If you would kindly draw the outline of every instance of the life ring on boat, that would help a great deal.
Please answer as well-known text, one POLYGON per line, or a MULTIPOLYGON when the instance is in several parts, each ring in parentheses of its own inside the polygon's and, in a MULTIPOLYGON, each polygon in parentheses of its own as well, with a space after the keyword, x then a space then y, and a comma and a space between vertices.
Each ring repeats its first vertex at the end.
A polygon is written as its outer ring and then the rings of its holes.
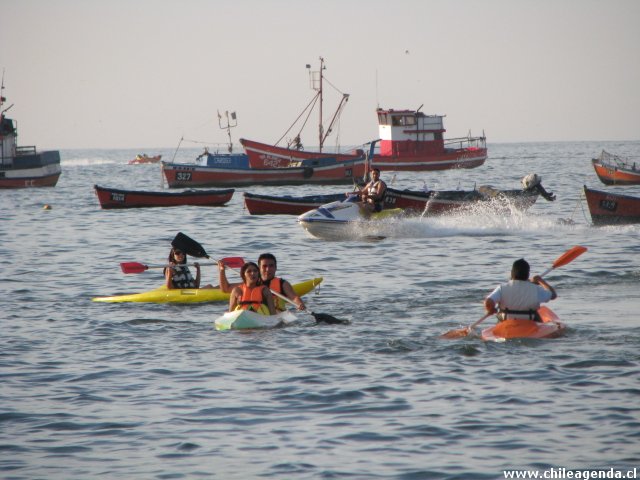
POLYGON ((303 178, 307 179, 313 176, 314 172, 314 171, 313 167, 305 167, 303 171, 303 178))

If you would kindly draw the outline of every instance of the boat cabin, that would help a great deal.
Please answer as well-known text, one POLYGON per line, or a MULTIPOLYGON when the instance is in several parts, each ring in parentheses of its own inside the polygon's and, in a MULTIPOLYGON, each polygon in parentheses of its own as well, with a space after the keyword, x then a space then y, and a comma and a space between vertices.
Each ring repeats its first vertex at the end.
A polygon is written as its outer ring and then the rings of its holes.
POLYGON ((443 115, 427 115, 419 111, 409 110, 377 109, 379 127, 380 147, 380 156, 392 156, 399 157, 408 155, 412 156, 417 154, 438 155, 444 153, 445 149, 443 135, 445 131, 443 124, 443 115))

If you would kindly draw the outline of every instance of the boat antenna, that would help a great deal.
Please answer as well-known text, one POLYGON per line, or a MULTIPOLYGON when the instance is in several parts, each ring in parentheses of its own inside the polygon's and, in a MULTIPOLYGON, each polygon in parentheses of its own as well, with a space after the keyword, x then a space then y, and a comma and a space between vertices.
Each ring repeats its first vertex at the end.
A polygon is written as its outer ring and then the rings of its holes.
POLYGON ((228 152, 232 154, 233 146, 231 134, 231 128, 236 127, 237 125, 237 121, 236 112, 231 112, 225 111, 226 125, 222 125, 222 117, 219 111, 217 112, 219 123, 220 128, 224 130, 226 129, 228 134, 229 139, 229 143, 228 152))

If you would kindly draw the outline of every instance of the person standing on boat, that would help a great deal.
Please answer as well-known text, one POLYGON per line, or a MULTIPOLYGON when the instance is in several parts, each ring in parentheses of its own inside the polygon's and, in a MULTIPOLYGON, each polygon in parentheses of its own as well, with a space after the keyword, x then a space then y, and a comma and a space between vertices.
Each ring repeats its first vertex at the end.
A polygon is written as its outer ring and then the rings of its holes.
POLYGON ((273 297, 269 289, 262 283, 258 267, 254 262, 247 262, 242 267, 240 272, 243 282, 232 289, 229 304, 229 311, 233 311, 237 309, 251 310, 257 313, 268 315, 276 315, 276 310, 273 297))
POLYGON ((186 264, 186 253, 177 248, 172 248, 168 257, 168 262, 170 266, 164 269, 167 289, 176 289, 199 288, 201 277, 200 265, 195 261, 194 266, 196 269, 196 277, 194 278, 186 264))
POLYGON ((380 171, 378 168, 374 168, 371 173, 372 178, 370 182, 368 183, 358 192, 361 200, 369 212, 379 212, 383 209, 384 203, 384 199, 387 187, 384 181, 380 180, 380 171))
MULTIPOLYGON (((305 310, 306 306, 302 300, 295 292, 291 284, 286 280, 275 276, 277 269, 277 261, 275 256, 270 253, 264 253, 259 256, 258 262, 261 280, 263 284, 273 291, 284 296, 295 303, 298 310, 305 310)), ((233 288, 240 284, 229 284, 225 271, 226 267, 223 262, 218 262, 219 270, 219 280, 221 290, 226 293, 230 292, 233 288)), ((286 302, 279 298, 275 298, 274 301, 277 311, 282 311, 286 310, 286 302)))
POLYGON ((557 298, 556 290, 539 276, 534 276, 529 282, 530 265, 523 259, 514 261, 511 272, 511 280, 496 287, 493 291, 484 301, 485 309, 488 314, 494 314, 497 310, 499 321, 510 319, 525 319, 541 321, 537 312, 541 303, 545 303, 557 298))

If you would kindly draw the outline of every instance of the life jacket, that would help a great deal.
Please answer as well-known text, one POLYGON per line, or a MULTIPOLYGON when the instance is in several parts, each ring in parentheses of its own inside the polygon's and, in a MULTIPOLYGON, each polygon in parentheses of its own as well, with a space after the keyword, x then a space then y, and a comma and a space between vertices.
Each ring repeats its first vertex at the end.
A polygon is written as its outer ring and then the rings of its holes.
POLYGON ((195 280, 190 271, 188 267, 184 265, 178 265, 173 268, 174 272, 171 279, 173 287, 177 289, 181 289, 196 288, 196 284, 195 280))
MULTIPOLYGON (((283 291, 283 287, 285 280, 279 277, 275 277, 268 282, 264 283, 269 289, 281 295, 286 296, 283 291)), ((274 302, 276 310, 281 311, 286 311, 286 302, 282 299, 275 295, 274 296, 274 302)))
POLYGON ((268 315, 269 313, 268 307, 265 303, 263 293, 264 285, 260 285, 253 287, 249 287, 244 284, 240 285, 242 292, 242 296, 238 304, 237 309, 251 310, 255 312, 268 315))
POLYGON ((373 195, 377 198, 372 198, 370 199, 373 203, 375 207, 375 211, 378 212, 382 210, 384 203, 384 199, 386 192, 387 187, 384 181, 378 179, 378 181, 370 185, 366 191, 367 195, 373 195), (377 190, 379 185, 382 185, 382 189, 381 194, 377 197, 377 190))
POLYGON ((538 286, 532 282, 519 280, 512 280, 507 283, 501 285, 501 297, 498 307, 499 312, 498 317, 501 321, 509 319, 520 319, 541 321, 537 312, 540 306, 538 298, 538 286))

